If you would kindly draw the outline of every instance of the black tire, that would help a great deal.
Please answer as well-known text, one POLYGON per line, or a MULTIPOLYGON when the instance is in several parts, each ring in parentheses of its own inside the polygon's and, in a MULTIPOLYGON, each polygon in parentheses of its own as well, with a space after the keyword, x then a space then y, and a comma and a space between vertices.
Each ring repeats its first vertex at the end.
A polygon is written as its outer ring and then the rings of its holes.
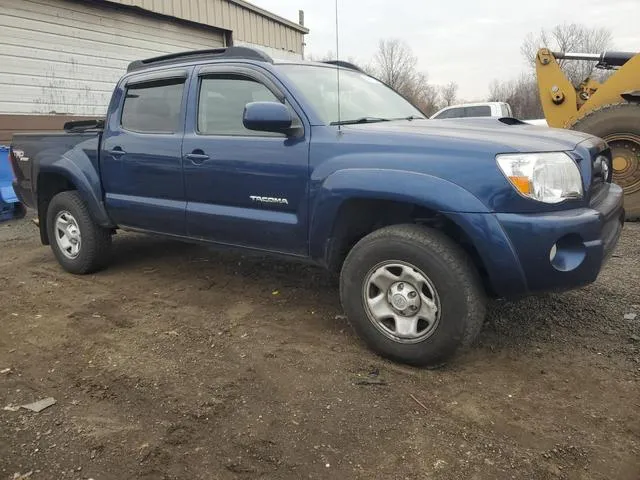
POLYGON ((111 231, 101 227, 94 222, 86 205, 77 191, 65 191, 54 196, 49 204, 47 212, 47 232, 51 248, 57 260, 66 271, 76 274, 86 274, 95 272, 105 267, 109 261, 111 245, 111 231), (56 228, 55 224, 57 216, 63 212, 69 212, 77 224, 81 239, 79 251, 75 257, 71 258, 65 254, 56 239, 56 228))
POLYGON ((477 270, 465 252, 447 236, 436 230, 417 225, 396 225, 377 230, 360 240, 349 253, 343 265, 340 280, 340 292, 342 304, 348 319, 356 331, 369 347, 379 354, 390 359, 417 366, 440 366, 461 347, 472 344, 482 328, 486 311, 486 298, 477 270), (382 262, 398 261, 413 265, 427 276, 437 292, 440 305, 440 317, 436 327, 428 337, 415 343, 402 343, 386 336, 369 316, 364 287, 370 271, 382 262))
POLYGON ((594 110, 575 122, 570 128, 579 131, 589 133, 602 138, 609 143, 615 156, 617 144, 623 147, 627 145, 632 148, 622 148, 620 156, 624 158, 623 164, 625 168, 617 170, 615 160, 614 162, 613 181, 623 187, 625 195, 624 201, 627 220, 640 220, 640 104, 634 103, 622 103, 618 104, 608 105, 594 110), (635 147, 635 151, 630 149, 635 147))

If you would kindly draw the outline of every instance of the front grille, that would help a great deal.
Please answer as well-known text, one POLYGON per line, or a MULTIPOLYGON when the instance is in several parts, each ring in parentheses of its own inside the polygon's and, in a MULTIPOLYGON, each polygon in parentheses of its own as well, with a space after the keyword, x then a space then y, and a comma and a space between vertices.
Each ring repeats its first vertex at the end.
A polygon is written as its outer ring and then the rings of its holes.
POLYGON ((612 171, 611 150, 607 148, 599 153, 594 155, 592 159, 592 180, 591 185, 594 187, 611 182, 612 171))

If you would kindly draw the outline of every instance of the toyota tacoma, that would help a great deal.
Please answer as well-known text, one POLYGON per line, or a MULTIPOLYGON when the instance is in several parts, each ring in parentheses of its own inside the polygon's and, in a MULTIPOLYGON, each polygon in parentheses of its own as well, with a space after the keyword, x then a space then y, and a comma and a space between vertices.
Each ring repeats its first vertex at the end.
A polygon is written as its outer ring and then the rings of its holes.
POLYGON ((540 292, 573 289, 594 281, 618 239, 624 216, 621 188, 611 182, 611 153, 603 140, 580 132, 538 128, 511 118, 430 120, 394 90, 345 61, 324 63, 276 61, 256 49, 230 48, 181 53, 132 62, 115 89, 104 120, 67 123, 64 133, 15 134, 10 155, 16 178, 13 184, 20 200, 37 211, 41 242, 50 245, 61 267, 74 274, 92 273, 107 265, 113 235, 118 229, 152 233, 190 241, 239 247, 314 262, 339 275, 341 301, 348 320, 371 349, 389 358, 416 365, 438 365, 477 336, 484 320, 487 297, 514 299, 540 292))

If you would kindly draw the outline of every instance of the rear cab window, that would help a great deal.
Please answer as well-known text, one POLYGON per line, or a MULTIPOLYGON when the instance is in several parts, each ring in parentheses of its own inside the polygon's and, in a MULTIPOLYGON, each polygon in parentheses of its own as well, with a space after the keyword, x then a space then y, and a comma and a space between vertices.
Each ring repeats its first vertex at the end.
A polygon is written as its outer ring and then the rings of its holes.
POLYGON ((130 83, 126 87, 125 97, 121 115, 121 127, 126 130, 141 133, 176 133, 181 131, 182 115, 182 103, 186 77, 184 78, 170 78, 130 83))
POLYGON ((483 105, 481 106, 475 106, 465 107, 465 117, 491 117, 491 107, 487 105, 483 105))
POLYGON ((441 119, 456 118, 460 118, 465 116, 464 112, 464 108, 451 108, 447 110, 446 110, 441 113, 436 117, 434 118, 441 119))

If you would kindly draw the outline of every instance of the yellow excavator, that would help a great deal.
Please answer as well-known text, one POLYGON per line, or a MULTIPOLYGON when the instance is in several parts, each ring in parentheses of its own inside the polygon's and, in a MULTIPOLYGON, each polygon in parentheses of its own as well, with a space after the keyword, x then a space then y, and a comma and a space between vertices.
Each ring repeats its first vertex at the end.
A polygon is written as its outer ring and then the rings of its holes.
POLYGON ((623 187, 625 195, 625 209, 627 213, 627 220, 640 220, 640 53, 618 52, 607 52, 600 54, 569 53, 567 52, 557 53, 543 47, 537 52, 536 59, 537 82, 541 101, 547 123, 550 127, 571 129, 586 132, 603 138, 611 148, 613 163, 613 181, 623 187), (562 71, 559 61, 585 60, 597 62, 596 68, 600 69, 615 70, 606 80, 601 83, 592 78, 587 78, 575 87, 562 71))

